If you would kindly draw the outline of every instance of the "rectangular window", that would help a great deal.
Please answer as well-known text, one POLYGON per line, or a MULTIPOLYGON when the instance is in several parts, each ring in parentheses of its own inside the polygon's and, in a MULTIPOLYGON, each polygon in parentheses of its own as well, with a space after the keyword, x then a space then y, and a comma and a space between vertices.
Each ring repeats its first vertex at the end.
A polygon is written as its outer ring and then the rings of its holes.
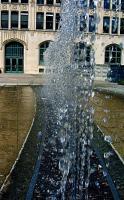
POLYGON ((44 69, 43 68, 39 68, 39 73, 43 73, 44 71, 44 69))
POLYGON ((38 13, 37 12, 36 21, 36 29, 43 29, 44 21, 44 13, 40 13, 42 12, 38 13))
POLYGON ((89 16, 89 32, 94 32, 95 30, 95 29, 94 16, 90 15, 92 16, 89 16))
POLYGON ((103 33, 109 33, 110 21, 110 17, 104 17, 103 20, 103 33))
POLYGON ((46 4, 51 5, 53 5, 53 0, 46 0, 46 4))
POLYGON ((121 11, 124 11, 124 0, 121 0, 121 11))
POLYGON ((10 1, 8 0, 1 0, 1 3, 8 3, 10 1))
POLYGON ((22 5, 23 4, 27 4, 28 2, 28 0, 21 0, 22 5))
POLYGON ((118 18, 113 17, 112 20, 112 34, 117 34, 118 32, 118 18))
POLYGON ((56 13, 56 31, 58 29, 60 18, 60 14, 58 13, 56 13))
POLYGON ((8 27, 8 11, 1 11, 1 28, 3 28, 7 29, 8 27))
POLYGON ((89 8, 92 9, 96 7, 94 3, 94 0, 90 0, 89 3, 89 8))
POLYGON ((124 18, 121 18, 120 25, 120 34, 124 34, 124 18))
POLYGON ((110 0, 104 0, 104 9, 110 9, 110 0))
MULTIPOLYGON (((81 16, 80 14, 80 31, 85 31, 86 33, 87 29, 87 22, 86 17, 83 13, 81 16)), ((76 18, 76 20, 77 20, 77 19, 76 18)))
POLYGON ((21 24, 20 28, 23 29, 28 29, 28 12, 21 12, 21 24))
POLYGON ((18 28, 18 12, 14 11, 12 11, 11 14, 11 28, 18 28))
POLYGON ((117 10, 119 9, 119 0, 114 1, 116 0, 112 0, 112 10, 116 11, 117 10))
POLYGON ((53 13, 46 13, 46 29, 53 29, 53 13))
POLYGON ((56 0, 56 3, 59 4, 61 3, 61 0, 56 0))
POLYGON ((42 4, 43 5, 44 4, 44 0, 37 0, 37 4, 42 4))
POLYGON ((11 3, 18 3, 18 0, 11 0, 11 3))

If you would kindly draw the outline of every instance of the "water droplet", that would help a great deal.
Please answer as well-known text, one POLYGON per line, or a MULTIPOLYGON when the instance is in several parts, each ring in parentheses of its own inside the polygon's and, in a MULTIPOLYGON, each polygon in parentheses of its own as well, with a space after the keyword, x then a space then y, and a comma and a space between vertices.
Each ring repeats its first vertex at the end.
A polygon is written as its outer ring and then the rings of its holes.
POLYGON ((112 143, 112 139, 111 136, 105 136, 104 139, 106 142, 111 143, 112 143))

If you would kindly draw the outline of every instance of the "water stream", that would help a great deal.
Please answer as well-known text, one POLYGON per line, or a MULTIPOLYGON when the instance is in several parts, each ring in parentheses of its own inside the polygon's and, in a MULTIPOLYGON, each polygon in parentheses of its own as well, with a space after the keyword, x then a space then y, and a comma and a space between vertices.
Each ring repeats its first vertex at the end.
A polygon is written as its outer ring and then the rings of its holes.
MULTIPOLYGON (((54 125, 47 129, 52 129, 53 139, 54 150, 59 152, 59 169, 62 174, 60 185, 61 185, 54 197, 60 193, 61 193, 61 199, 65 199, 67 181, 69 173, 71 173, 69 183, 73 185, 72 199, 88 199, 88 191, 90 171, 90 156, 92 155, 92 151, 90 145, 93 135, 93 108, 89 105, 89 100, 92 95, 92 91, 94 76, 94 67, 95 63, 93 46, 95 38, 95 32, 97 28, 98 17, 97 16, 97 5, 98 1, 94 1, 94 5, 93 14, 94 18, 92 25, 94 30, 90 37, 87 37, 86 33, 88 26, 88 4, 87 0, 66 0, 62 2, 60 28, 55 41, 51 43, 46 53, 46 68, 45 72, 48 76, 47 83, 48 86, 45 92, 46 98, 50 100, 53 114, 52 121, 54 125)), ((49 192, 51 196, 51 191, 49 191, 49 192)))

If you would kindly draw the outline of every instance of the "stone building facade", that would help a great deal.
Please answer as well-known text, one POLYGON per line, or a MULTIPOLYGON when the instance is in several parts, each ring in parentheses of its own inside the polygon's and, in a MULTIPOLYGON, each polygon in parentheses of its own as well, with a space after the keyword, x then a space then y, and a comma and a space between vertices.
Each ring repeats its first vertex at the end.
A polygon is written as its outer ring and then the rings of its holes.
MULTIPOLYGON (((50 41, 54 41, 55 35, 58 28, 60 8, 60 0, 1 0, 0 5, 0 68, 3 73, 17 73, 38 74, 44 72, 44 62, 43 53, 48 46, 50 41)), ((102 0, 99 4, 99 10, 100 22, 97 29, 95 45, 95 54, 96 66, 95 71, 97 79, 106 79, 110 63, 117 66, 124 65, 124 1, 122 0, 113 0, 102 0)), ((94 28, 93 19, 93 10, 94 6, 93 0, 89 0, 89 23, 87 31, 87 36, 92 32, 94 28)))

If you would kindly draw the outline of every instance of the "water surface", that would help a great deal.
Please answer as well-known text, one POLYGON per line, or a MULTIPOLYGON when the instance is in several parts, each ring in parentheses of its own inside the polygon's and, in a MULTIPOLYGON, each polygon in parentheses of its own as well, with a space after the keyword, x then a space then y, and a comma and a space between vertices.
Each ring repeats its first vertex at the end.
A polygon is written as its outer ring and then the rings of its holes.
POLYGON ((9 172, 14 162, 17 157, 21 147, 26 137, 31 126, 35 111, 35 99, 34 94, 32 88, 28 87, 19 87, 16 86, 12 87, 6 87, 0 88, 0 185, 1 185, 6 176, 9 172))
POLYGON ((96 92, 92 102, 95 109, 95 120, 99 127, 101 128, 105 135, 110 135, 112 138, 112 143, 116 149, 122 157, 124 160, 124 97, 107 94, 106 93, 96 92))

